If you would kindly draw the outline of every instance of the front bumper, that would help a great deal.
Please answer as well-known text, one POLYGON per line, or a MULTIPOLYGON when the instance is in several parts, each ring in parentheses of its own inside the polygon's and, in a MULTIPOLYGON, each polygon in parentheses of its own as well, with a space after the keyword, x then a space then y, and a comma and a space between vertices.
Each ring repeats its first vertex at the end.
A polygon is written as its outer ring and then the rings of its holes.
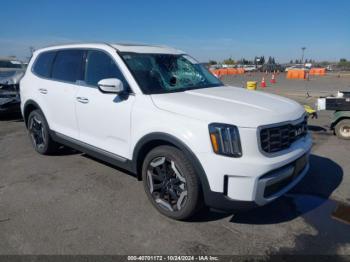
MULTIPOLYGON (((247 210, 264 205, 283 195, 296 185, 307 173, 310 165, 307 161, 305 165, 298 173, 294 173, 296 161, 293 162, 281 168, 272 171, 258 180, 255 199, 251 201, 247 201, 229 198, 228 194, 230 187, 230 183, 237 183, 234 187, 239 187, 240 185, 236 180, 230 181, 229 177, 225 175, 224 192, 222 193, 210 191, 211 192, 206 192, 205 199, 206 204, 211 207, 222 210, 231 210, 229 211, 238 210, 247 210), (267 195, 266 192, 270 192, 269 187, 273 187, 277 188, 267 195)), ((309 154, 307 154, 300 158, 300 159, 304 157, 309 158, 309 154)))
POLYGON ((19 88, 14 85, 7 86, 2 85, 1 87, 0 85, 0 112, 19 112, 20 110, 20 98, 19 94, 18 89, 19 88))
POLYGON ((229 210, 234 210, 249 209, 253 207, 264 205, 283 195, 292 188, 307 174, 309 167, 309 155, 312 143, 310 133, 294 143, 291 147, 280 154, 269 157, 260 153, 258 148, 245 148, 247 153, 250 149, 250 154, 246 154, 241 158, 231 158, 214 155, 204 154, 199 154, 199 159, 202 164, 208 180, 209 190, 204 190, 204 198, 207 205, 218 209, 229 210))
POLYGON ((257 186, 255 201, 259 206, 264 205, 270 202, 279 197, 288 191, 296 185, 307 173, 309 169, 309 152, 291 163, 276 170, 274 170, 263 176, 258 179, 257 186))

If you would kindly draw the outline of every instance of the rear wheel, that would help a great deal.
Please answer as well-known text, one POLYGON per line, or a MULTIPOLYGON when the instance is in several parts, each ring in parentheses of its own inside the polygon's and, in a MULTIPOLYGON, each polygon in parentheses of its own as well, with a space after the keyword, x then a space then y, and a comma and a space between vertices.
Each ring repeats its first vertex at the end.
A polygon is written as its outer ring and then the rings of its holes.
POLYGON ((49 128, 45 118, 43 114, 39 109, 33 111, 29 114, 28 121, 28 131, 30 139, 34 148, 37 152, 41 154, 46 155, 54 153, 57 149, 58 148, 58 144, 51 139, 49 132, 49 128))
POLYGON ((143 164, 142 173, 144 186, 147 196, 159 212, 171 218, 182 220, 188 218, 194 214, 196 210, 200 207, 202 202, 201 198, 200 185, 197 174, 195 172, 190 162, 179 149, 169 146, 159 146, 148 153, 143 164))
POLYGON ((350 140, 350 119, 347 119, 339 121, 335 127, 335 132, 338 138, 349 140, 350 140))

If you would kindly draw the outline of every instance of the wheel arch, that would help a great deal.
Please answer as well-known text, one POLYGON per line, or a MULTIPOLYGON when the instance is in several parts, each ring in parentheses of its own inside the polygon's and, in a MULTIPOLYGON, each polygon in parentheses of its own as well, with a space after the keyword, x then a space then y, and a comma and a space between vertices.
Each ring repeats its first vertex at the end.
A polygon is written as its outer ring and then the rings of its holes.
POLYGON ((23 108, 23 116, 26 127, 28 123, 28 118, 30 113, 35 110, 38 109, 42 111, 43 112, 40 106, 33 100, 27 100, 23 108))
POLYGON ((331 124, 331 128, 333 131, 335 127, 340 121, 348 119, 349 121, 350 119, 350 111, 347 113, 342 113, 333 120, 331 124))
POLYGON ((146 135, 139 140, 136 145, 133 152, 133 168, 137 175, 139 180, 143 179, 142 178, 142 172, 141 172, 143 160, 144 160, 148 152, 149 152, 154 148, 161 145, 168 145, 173 146, 177 148, 183 152, 186 157, 190 160, 198 176, 203 190, 205 191, 210 189, 208 180, 207 180, 205 172, 200 162, 196 156, 190 148, 182 141, 176 137, 166 133, 157 132, 146 135))

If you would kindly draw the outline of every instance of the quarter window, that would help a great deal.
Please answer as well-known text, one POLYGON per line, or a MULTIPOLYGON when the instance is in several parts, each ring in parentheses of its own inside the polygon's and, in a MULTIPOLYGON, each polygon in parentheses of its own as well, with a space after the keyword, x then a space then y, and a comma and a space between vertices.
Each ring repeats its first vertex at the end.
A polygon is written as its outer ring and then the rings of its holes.
POLYGON ((80 50, 66 50, 62 51, 58 51, 57 55, 54 62, 52 70, 52 78, 58 80, 66 81, 75 83, 78 80, 82 80, 82 67, 84 51, 80 50))
POLYGON ((87 62, 85 70, 85 81, 87 85, 97 86, 97 84, 100 80, 108 78, 117 78, 122 81, 125 88, 128 88, 128 85, 126 81, 121 72, 114 61, 110 56, 103 52, 99 51, 89 51, 87 57, 87 62))
POLYGON ((34 65, 33 70, 36 74, 42 77, 49 78, 50 76, 51 68, 53 60, 56 54, 56 52, 47 52, 40 54, 34 65))

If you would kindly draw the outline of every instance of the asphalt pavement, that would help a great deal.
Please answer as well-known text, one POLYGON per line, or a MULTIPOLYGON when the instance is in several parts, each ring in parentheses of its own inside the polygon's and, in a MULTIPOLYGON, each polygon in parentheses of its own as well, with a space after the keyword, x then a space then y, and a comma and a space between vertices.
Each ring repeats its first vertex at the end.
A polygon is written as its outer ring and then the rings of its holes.
MULTIPOLYGON (((332 215, 337 206, 350 204, 350 141, 339 140, 328 130, 330 113, 321 111, 319 119, 310 119, 310 129, 314 138, 314 145, 312 151, 310 172, 300 184, 285 196, 267 206, 243 213, 230 214, 209 210, 203 210, 190 221, 182 222, 171 220, 158 213, 148 201, 141 182, 131 175, 79 152, 64 148, 56 156, 41 156, 34 152, 28 139, 24 123, 18 116, 2 117, 0 123, 0 254, 198 254, 250 254, 259 255, 294 254, 350 254, 350 225, 332 215)), ((302 82, 292 82, 282 86, 283 80, 279 77, 275 86, 268 87, 264 92, 277 92, 273 88, 280 88, 281 93, 299 101, 304 99, 302 82), (296 90, 299 95, 294 97, 296 90)), ((318 91, 335 91, 324 83, 318 87, 317 83, 327 79, 310 81, 309 89, 318 91)), ((350 83, 340 79, 339 87, 350 83)), ((262 75, 256 74, 257 80, 262 75)), ((230 80, 231 85, 236 83, 230 80)))

